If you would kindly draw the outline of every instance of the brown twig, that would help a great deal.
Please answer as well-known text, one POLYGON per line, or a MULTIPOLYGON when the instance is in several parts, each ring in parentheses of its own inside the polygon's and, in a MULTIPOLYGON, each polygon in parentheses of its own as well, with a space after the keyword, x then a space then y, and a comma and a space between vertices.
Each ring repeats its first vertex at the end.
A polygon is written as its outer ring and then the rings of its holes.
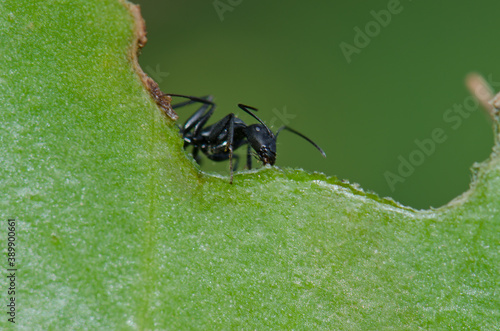
POLYGON ((494 92, 492 88, 486 81, 482 76, 476 73, 472 73, 467 76, 466 80, 466 84, 471 94, 475 96, 480 102, 483 107, 488 113, 488 114, 494 121, 496 116, 498 113, 498 108, 500 108, 500 92, 495 98, 494 92))

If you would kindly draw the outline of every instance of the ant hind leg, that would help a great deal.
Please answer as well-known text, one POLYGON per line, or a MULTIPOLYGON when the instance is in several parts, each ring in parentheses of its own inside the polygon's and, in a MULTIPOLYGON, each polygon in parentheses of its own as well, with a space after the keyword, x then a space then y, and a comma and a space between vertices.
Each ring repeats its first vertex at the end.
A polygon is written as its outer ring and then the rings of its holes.
POLYGON ((216 105, 213 101, 213 96, 209 95, 208 96, 198 97, 188 96, 176 94, 168 94, 169 96, 187 98, 188 100, 171 106, 175 109, 196 103, 201 103, 202 105, 195 113, 188 118, 182 127, 181 130, 182 135, 184 136, 188 133, 194 128, 194 134, 195 136, 200 132, 202 128, 215 111, 216 105))
POLYGON ((169 96, 185 98, 189 99, 188 100, 183 102, 178 103, 172 106, 174 109, 183 107, 194 103, 211 104, 212 104, 213 96, 209 95, 201 97, 197 97, 184 95, 176 94, 166 94, 169 96))

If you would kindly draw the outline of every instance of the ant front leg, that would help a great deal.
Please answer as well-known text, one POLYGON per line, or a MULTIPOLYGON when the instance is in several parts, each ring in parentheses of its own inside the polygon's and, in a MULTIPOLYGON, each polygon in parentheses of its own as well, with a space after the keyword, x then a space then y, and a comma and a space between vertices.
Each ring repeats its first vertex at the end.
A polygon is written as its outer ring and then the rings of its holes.
POLYGON ((252 156, 251 151, 252 149, 249 143, 247 146, 247 169, 250 170, 252 166, 252 156))

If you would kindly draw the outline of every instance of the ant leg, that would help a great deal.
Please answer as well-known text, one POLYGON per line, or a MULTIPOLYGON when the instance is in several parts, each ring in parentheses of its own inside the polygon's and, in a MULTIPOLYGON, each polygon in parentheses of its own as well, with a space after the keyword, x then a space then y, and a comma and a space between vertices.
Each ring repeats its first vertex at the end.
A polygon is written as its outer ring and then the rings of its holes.
POLYGON ((250 170, 252 166, 252 162, 251 147, 249 143, 247 146, 247 169, 250 170))
POLYGON ((184 125, 184 132, 188 132, 194 128, 193 133, 196 137, 198 135, 202 128, 206 123, 213 113, 215 111, 216 105, 211 101, 212 97, 210 96, 210 100, 206 100, 205 104, 202 106, 190 117, 186 121, 184 125))
POLYGON ((199 148, 195 147, 194 147, 192 151, 192 155, 194 160, 200 165, 201 165, 201 159, 199 155, 199 148))
POLYGON ((220 147, 225 147, 224 153, 228 151, 228 146, 232 145, 232 141, 234 137, 234 125, 235 115, 232 113, 223 118, 219 121, 210 126, 210 131, 208 135, 207 140, 210 145, 214 146, 212 149, 216 151, 216 153, 220 152, 220 147))
POLYGON ((175 94, 169 94, 167 95, 181 98, 185 98, 189 99, 189 100, 177 103, 174 105, 172 105, 172 108, 177 109, 175 108, 180 108, 185 106, 190 105, 196 102, 203 103, 207 100, 212 101, 213 97, 214 96, 209 95, 205 95, 205 96, 199 98, 197 97, 193 97, 185 95, 175 94))
POLYGON ((235 160, 233 168, 234 172, 235 171, 238 169, 239 161, 240 158, 239 155, 235 154, 234 153, 233 157, 235 160))
POLYGON ((210 133, 208 137, 208 143, 215 143, 215 149, 218 149, 220 147, 225 146, 224 152, 229 152, 230 172, 230 182, 232 185, 233 179, 233 166, 232 161, 233 153, 234 131, 235 114, 231 113, 218 122, 213 125, 210 133), (227 131, 227 137, 225 132, 225 131, 227 131), (221 133, 223 135, 221 138, 221 133))
POLYGON ((167 94, 170 96, 186 98, 190 100, 173 105, 172 108, 174 109, 185 106, 195 103, 202 103, 203 105, 191 116, 187 119, 182 128, 182 132, 183 136, 194 128, 194 135, 197 135, 201 129, 206 123, 213 113, 217 105, 212 101, 214 97, 210 95, 199 98, 197 97, 174 94, 167 94))
POLYGON ((233 159, 233 149, 234 131, 234 114, 229 121, 228 147, 229 151, 230 167, 230 184, 232 184, 233 180, 233 173, 234 173, 232 157, 233 159))
POLYGON ((199 103, 207 103, 207 101, 212 101, 213 97, 212 95, 209 95, 201 97, 197 97, 184 95, 176 94, 166 94, 169 96, 186 98, 190 100, 188 100, 171 106, 173 107, 171 108, 178 108, 191 104, 198 102, 199 103))

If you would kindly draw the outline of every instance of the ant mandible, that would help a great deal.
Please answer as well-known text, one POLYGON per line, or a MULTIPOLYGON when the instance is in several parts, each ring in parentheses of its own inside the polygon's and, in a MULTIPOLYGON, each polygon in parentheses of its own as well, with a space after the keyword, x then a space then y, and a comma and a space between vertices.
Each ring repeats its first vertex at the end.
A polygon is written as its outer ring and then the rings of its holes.
POLYGON ((282 126, 275 134, 251 111, 258 111, 254 107, 238 104, 238 107, 257 120, 260 124, 247 125, 232 112, 219 121, 209 126, 204 126, 217 108, 212 96, 197 97, 175 94, 167 94, 172 97, 181 97, 189 100, 171 106, 175 109, 195 103, 203 104, 179 129, 184 141, 184 148, 193 145, 192 156, 200 164, 199 150, 201 150, 208 158, 214 161, 223 161, 229 159, 230 167, 230 185, 233 181, 233 173, 237 168, 239 161, 239 156, 232 153, 237 149, 247 143, 247 168, 251 170, 252 162, 251 148, 255 151, 257 158, 265 165, 274 165, 276 160, 276 141, 279 134, 282 130, 287 130, 305 139, 318 149, 325 158, 326 156, 323 150, 309 138, 287 126, 282 126), (233 168, 233 158, 237 159, 233 168))

